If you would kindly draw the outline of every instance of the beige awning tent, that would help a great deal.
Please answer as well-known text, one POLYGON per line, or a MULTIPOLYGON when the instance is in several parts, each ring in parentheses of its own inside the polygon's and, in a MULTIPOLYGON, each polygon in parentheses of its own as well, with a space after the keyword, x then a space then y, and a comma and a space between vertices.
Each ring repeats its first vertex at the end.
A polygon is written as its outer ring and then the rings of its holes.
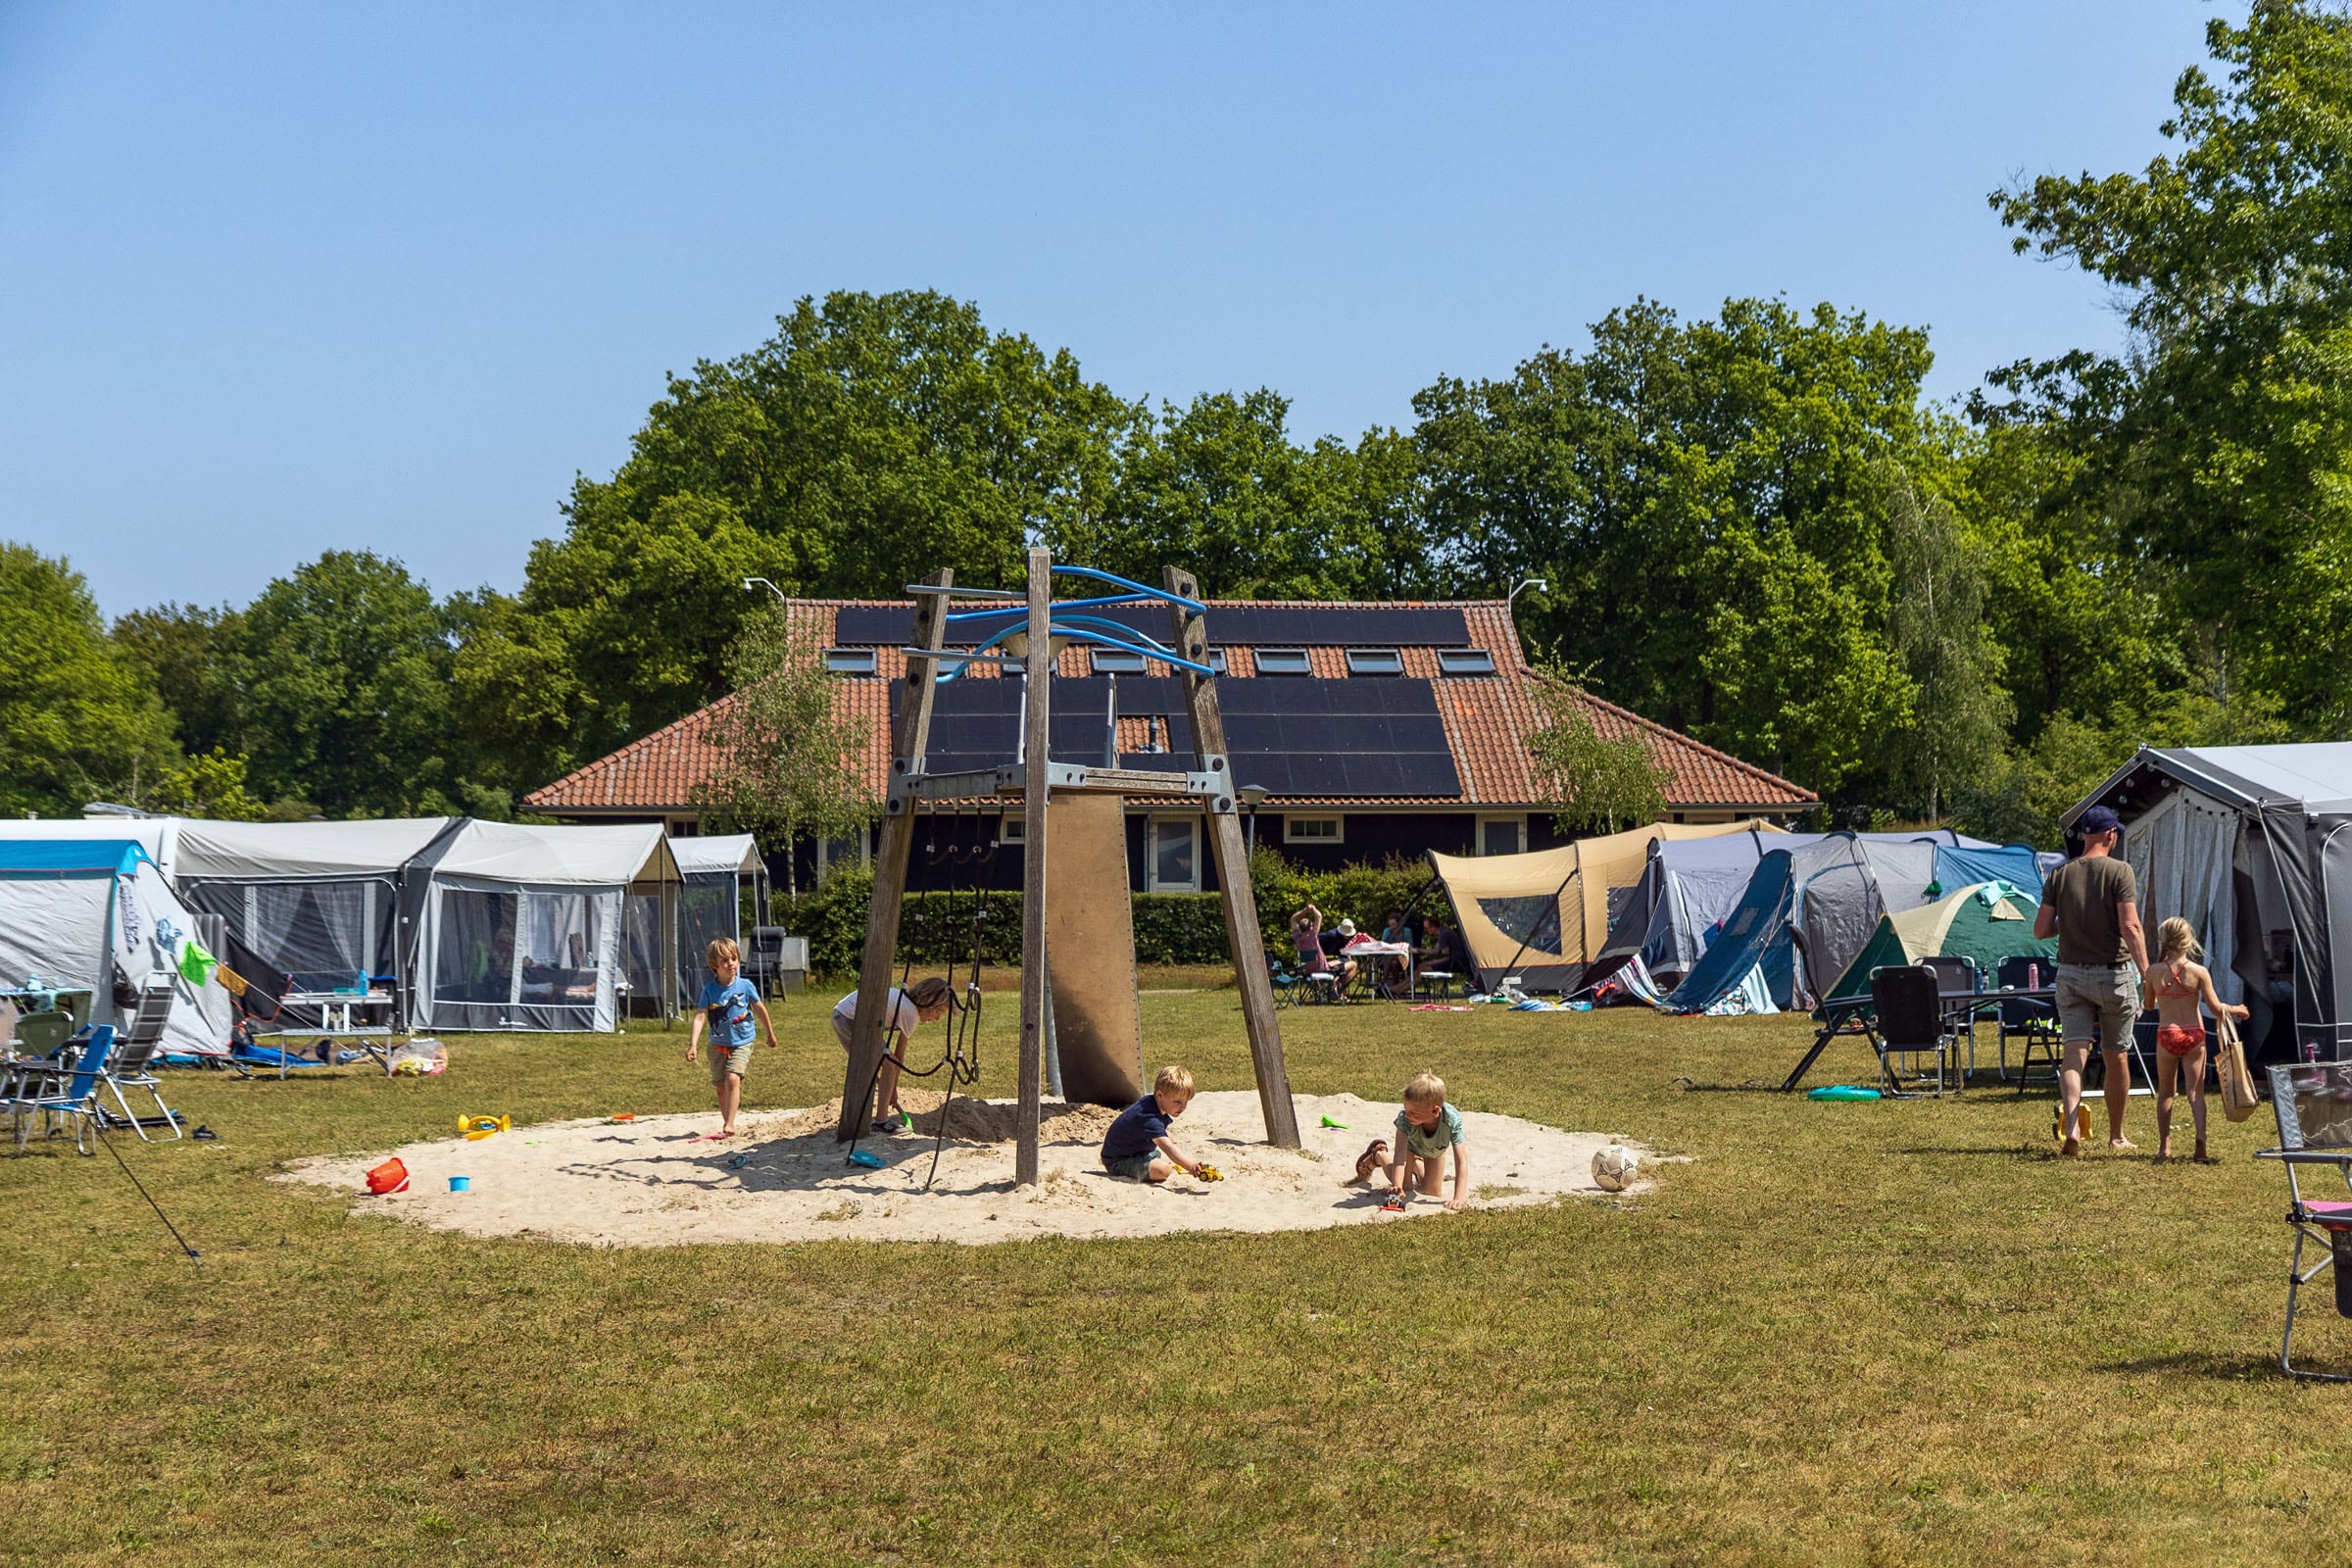
POLYGON ((1653 824, 1620 833, 1584 839, 1560 848, 1513 856, 1456 857, 1431 853, 1430 858, 1446 889, 1469 956, 1483 985, 1492 989, 1508 972, 1530 990, 1572 990, 1604 942, 1609 928, 1611 891, 1635 885, 1644 871, 1651 843, 1659 839, 1691 839, 1780 829, 1754 821, 1706 824, 1653 824))

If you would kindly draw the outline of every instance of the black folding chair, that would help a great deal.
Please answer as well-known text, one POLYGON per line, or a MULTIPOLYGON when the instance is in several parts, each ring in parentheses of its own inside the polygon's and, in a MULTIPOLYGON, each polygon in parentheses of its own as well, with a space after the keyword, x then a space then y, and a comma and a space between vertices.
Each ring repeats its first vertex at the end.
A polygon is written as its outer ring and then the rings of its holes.
POLYGON ((2339 1316, 2352 1317, 2352 1199, 2307 1200, 2299 1190, 2299 1169, 2330 1165, 2352 1196, 2352 1062, 2276 1065, 2268 1069, 2269 1087, 2278 1130, 2278 1147, 2259 1152, 2256 1157, 2281 1162, 2288 1178, 2290 1200, 2285 1219, 2296 1234, 2290 1265, 2280 1366, 2287 1375, 2325 1381, 2352 1382, 2352 1374, 2323 1372, 2292 1366, 2291 1346, 2299 1290, 2324 1270, 2333 1266, 2335 1304, 2339 1316), (2317 1244, 2326 1253, 2308 1272, 2301 1267, 2306 1244, 2317 1244))
MULTIPOLYGON (((1997 1043, 2000 1078, 2007 1082, 2006 1048, 2012 1039, 2023 1042, 2018 1093, 2021 1099, 2033 1077, 2034 1064, 2038 1054, 2047 1070, 2044 1082, 2056 1084, 2062 1056, 2054 1001, 2009 997, 1997 1004, 1997 1043)), ((2030 956, 2015 956, 2002 960, 1996 970, 1996 990, 2036 990, 2054 982, 2054 964, 2049 960, 2030 956)))
POLYGON ((1973 956, 1932 955, 1919 960, 1921 965, 1933 969, 1936 974, 1939 1004, 1943 1007, 1947 1021, 1956 1032, 1964 1025, 1968 1042, 1967 1074, 1975 1072, 1974 1051, 1976 1040, 1977 1007, 1963 1005, 1965 999, 1981 994, 1983 990, 1981 970, 1973 956))
POLYGON ((1929 1055, 1935 1062, 1935 1097, 1944 1094, 1946 1072, 1957 1037, 1942 1008, 1936 972, 1925 965, 1879 966, 1870 973, 1883 1094, 1889 1098, 1919 1098, 1917 1093, 1904 1091, 1894 1057, 1907 1057, 1912 1080, 1924 1083, 1927 1076, 1918 1070, 1918 1056, 1929 1055))

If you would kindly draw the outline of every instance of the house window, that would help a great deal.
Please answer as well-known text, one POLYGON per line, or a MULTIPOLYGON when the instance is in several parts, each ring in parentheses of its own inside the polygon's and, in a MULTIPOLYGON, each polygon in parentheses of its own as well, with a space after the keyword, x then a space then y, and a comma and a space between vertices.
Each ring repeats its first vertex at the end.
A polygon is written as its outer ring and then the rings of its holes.
POLYGON ((833 673, 848 675, 873 675, 876 670, 876 652, 871 648, 852 649, 835 648, 826 650, 824 657, 826 669, 833 673))
POLYGON ((1199 817, 1159 817, 1151 819, 1148 864, 1151 892, 1200 892, 1200 888, 1199 868, 1199 817))
POLYGON ((866 829, 860 828, 851 836, 818 841, 816 845, 816 877, 821 881, 834 865, 842 863, 862 863, 870 854, 866 829))
POLYGON ((1350 648, 1346 653, 1347 666, 1352 676, 1379 676, 1401 675, 1403 667, 1399 650, 1393 648, 1350 648))
POLYGON ((1227 657, 1224 648, 1209 648, 1204 663, 1216 674, 1222 675, 1227 672, 1227 657))
POLYGON ((1026 844, 1026 824, 1025 815, 1009 813, 1001 818, 998 838, 1000 845, 1012 846, 1026 844))
POLYGON ((1286 815, 1284 825, 1285 843, 1337 845, 1344 842, 1343 818, 1339 816, 1307 816, 1286 815))
POLYGON ((1311 666, 1306 650, 1300 648, 1259 648, 1255 654, 1257 673, 1261 676, 1303 676, 1311 673, 1311 666))
POLYGON ((1517 855, 1527 849, 1527 818, 1522 815, 1506 816, 1482 816, 1479 820, 1479 853, 1484 856, 1517 855))
POLYGON ((1496 672, 1493 653, 1483 648, 1466 648, 1462 649, 1440 649, 1437 654, 1441 676, 1469 676, 1492 675, 1496 672))
POLYGON ((1097 646, 1091 650, 1092 669, 1095 674, 1142 673, 1146 667, 1144 655, 1133 651, 1113 649, 1097 646))

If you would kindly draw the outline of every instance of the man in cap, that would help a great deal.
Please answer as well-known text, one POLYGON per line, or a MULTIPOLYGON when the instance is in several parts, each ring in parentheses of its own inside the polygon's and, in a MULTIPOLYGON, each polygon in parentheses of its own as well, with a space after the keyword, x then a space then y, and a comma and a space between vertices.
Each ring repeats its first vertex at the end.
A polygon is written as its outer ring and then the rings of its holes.
POLYGON ((2078 821, 2082 853, 2049 876, 2034 930, 2039 940, 2057 936, 2056 1003, 2064 1047, 2060 1077, 2060 1132, 2064 1154, 2079 1154, 2083 1126, 2078 1125, 2083 1077, 2095 1027, 2104 1055, 2110 1149, 2133 1149, 2124 1134, 2130 1088, 2130 1046, 2141 1003, 2139 977, 2148 967, 2143 928, 2136 908, 2136 885, 2132 866, 2114 854, 2122 842, 2122 824, 2115 810, 2094 805, 2078 821))

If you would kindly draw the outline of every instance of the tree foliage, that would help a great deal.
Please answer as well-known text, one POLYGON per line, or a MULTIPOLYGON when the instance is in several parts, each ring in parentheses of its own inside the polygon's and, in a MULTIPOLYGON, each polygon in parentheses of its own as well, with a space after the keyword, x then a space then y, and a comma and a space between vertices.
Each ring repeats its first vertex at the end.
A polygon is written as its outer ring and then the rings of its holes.
POLYGON ((1541 802, 1551 809, 1556 830, 1565 835, 1616 832, 1623 828, 1665 819, 1671 770, 1658 764, 1640 733, 1630 733, 1606 740, 1599 735, 1580 693, 1555 673, 1539 681, 1536 690, 1547 721, 1527 739, 1541 802))
POLYGON ((176 758, 168 715, 140 668, 110 641, 83 577, 24 545, 0 544, 0 749, 9 760, 0 773, 0 810, 10 814, 77 814, 82 804, 98 798, 132 803, 176 758))
POLYGON ((749 616, 727 660, 733 696, 718 710, 713 740, 723 759, 700 791, 699 800, 718 831, 754 831, 770 842, 788 843, 802 833, 823 839, 844 837, 870 822, 878 811, 858 766, 868 739, 865 721, 840 709, 840 680, 825 669, 819 648, 799 633, 785 608, 772 604, 749 616))

